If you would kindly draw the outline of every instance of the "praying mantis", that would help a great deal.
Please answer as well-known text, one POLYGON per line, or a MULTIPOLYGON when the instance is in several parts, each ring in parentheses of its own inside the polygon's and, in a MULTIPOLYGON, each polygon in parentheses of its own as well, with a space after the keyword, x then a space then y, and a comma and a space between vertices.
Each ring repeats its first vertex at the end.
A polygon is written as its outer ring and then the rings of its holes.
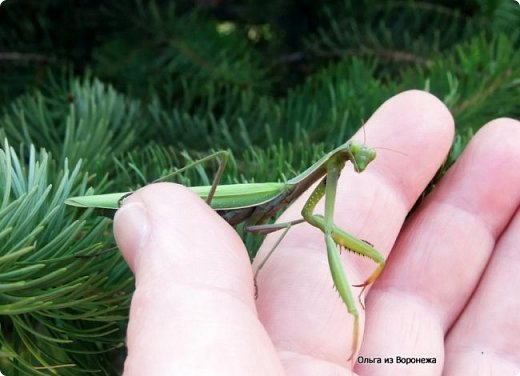
MULTIPOLYGON (((218 185, 228 154, 225 150, 197 161, 174 172, 176 174, 216 156, 221 161, 217 176, 211 186, 188 187, 202 198, 232 226, 244 223, 244 228, 248 231, 264 234, 284 229, 282 234, 255 272, 255 281, 258 274, 290 228, 302 222, 306 222, 322 231, 324 235, 329 267, 334 284, 349 313, 353 318, 353 336, 350 355, 348 360, 352 359, 357 350, 359 339, 359 313, 357 309, 350 284, 345 273, 337 247, 347 249, 357 254, 368 257, 377 263, 377 267, 363 283, 353 286, 362 288, 359 297, 359 301, 365 289, 377 279, 385 264, 385 258, 368 242, 357 238, 335 225, 334 220, 334 211, 337 187, 340 174, 347 161, 351 162, 356 172, 363 172, 376 156, 375 150, 359 142, 351 140, 327 153, 305 171, 284 183, 280 182, 243 184, 218 185), (314 189, 304 205, 299 219, 283 223, 265 224, 278 212, 289 205, 319 180, 318 184, 314 189), (315 207, 325 195, 324 215, 314 214, 315 207)), ((121 205, 122 200, 133 192, 73 197, 67 199, 66 204, 78 207, 108 209, 117 210, 121 205)), ((167 179, 171 174, 159 180, 167 179)))

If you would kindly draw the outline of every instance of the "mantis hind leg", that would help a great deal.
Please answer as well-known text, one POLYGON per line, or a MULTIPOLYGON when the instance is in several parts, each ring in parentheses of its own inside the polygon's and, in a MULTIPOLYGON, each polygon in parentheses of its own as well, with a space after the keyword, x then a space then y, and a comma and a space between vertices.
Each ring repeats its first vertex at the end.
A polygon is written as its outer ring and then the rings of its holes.
POLYGON ((212 183, 210 190, 206 199, 206 202, 209 206, 215 194, 217 188, 220 183, 226 164, 230 157, 230 151, 219 151, 193 162, 167 175, 155 180, 154 182, 159 182, 164 181, 187 170, 195 167, 208 161, 215 159, 217 160, 219 166, 212 183))

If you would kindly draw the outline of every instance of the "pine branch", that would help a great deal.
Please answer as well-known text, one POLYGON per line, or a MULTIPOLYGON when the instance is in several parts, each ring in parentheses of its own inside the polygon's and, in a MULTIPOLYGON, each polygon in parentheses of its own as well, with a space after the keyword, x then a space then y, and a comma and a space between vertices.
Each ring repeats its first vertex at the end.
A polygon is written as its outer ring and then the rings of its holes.
POLYGON ((380 67, 390 72, 396 68, 402 69, 403 64, 413 65, 426 64, 438 53, 471 34, 476 30, 473 19, 461 15, 460 11, 425 2, 405 1, 393 1, 376 4, 368 2, 361 2, 344 1, 342 5, 324 9, 325 21, 325 27, 320 27, 317 33, 307 38, 306 43, 309 54, 327 58, 345 58, 359 56, 375 57, 384 64, 380 67))
MULTIPOLYGON (((403 73, 403 81, 401 89, 416 88, 427 89, 443 100, 453 113, 456 121, 458 131, 463 135, 463 145, 469 140, 470 136, 488 121, 501 116, 520 117, 520 111, 518 104, 520 97, 520 54, 515 46, 519 42, 518 34, 509 36, 501 35, 491 38, 481 35, 474 38, 466 43, 459 45, 454 52, 439 58, 426 68, 421 68, 403 73)), ((452 154, 450 160, 455 160, 459 154, 452 154)), ((459 152, 463 149, 458 148, 459 152)))
POLYGON ((70 171, 66 162, 62 170, 56 171, 53 162, 44 150, 37 154, 33 146, 26 157, 23 151, 18 155, 5 141, 0 152, 0 244, 0 340, 0 366, 6 374, 43 375, 57 372, 61 375, 73 375, 90 370, 113 370, 110 351, 123 345, 125 321, 133 280, 120 256, 114 252, 100 256, 82 257, 77 255, 96 254, 111 244, 106 241, 108 221, 92 218, 88 212, 75 219, 70 209, 65 210, 63 200, 70 195, 85 191, 87 177, 80 175, 79 165, 70 171), (26 166, 21 156, 29 158, 26 166))
POLYGON ((0 52, 0 60, 9 61, 33 62, 43 63, 47 63, 53 60, 53 58, 42 54, 33 53, 11 52, 0 52))
MULTIPOLYGON (((134 95, 143 97, 152 86, 163 104, 176 103, 187 95, 204 102, 209 89, 220 93, 228 88, 239 88, 243 90, 266 88, 267 76, 266 71, 260 63, 261 59, 242 36, 232 30, 225 32, 219 32, 218 24, 197 10, 186 13, 179 11, 175 5, 161 6, 154 2, 149 3, 145 6, 142 1, 136 1, 136 15, 128 18, 127 31, 116 35, 97 50, 95 54, 97 63, 96 70, 101 77, 112 81, 134 95), (155 57, 153 64, 142 64, 149 61, 155 57), (157 57, 157 50, 162 52, 157 57)), ((112 12, 115 18, 122 11, 115 8, 112 12)))
MULTIPOLYGON (((18 146, 23 143, 47 148, 62 164, 67 158, 72 165, 82 160, 84 168, 91 171, 106 171, 111 162, 111 156, 120 154, 135 143, 140 131, 138 127, 140 104, 117 93, 113 88, 98 81, 87 78, 81 81, 72 79, 48 87, 46 92, 38 91, 23 96, 14 101, 0 119, 0 136, 5 137, 18 146)), ((99 179, 105 174, 101 173, 99 179)))

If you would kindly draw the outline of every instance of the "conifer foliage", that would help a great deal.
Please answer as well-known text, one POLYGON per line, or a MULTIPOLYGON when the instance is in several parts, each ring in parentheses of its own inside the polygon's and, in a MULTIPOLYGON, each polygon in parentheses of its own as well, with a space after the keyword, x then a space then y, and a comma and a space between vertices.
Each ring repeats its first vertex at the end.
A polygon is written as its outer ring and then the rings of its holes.
MULTIPOLYGON (((128 309, 134 281, 119 253, 115 252, 110 220, 89 211, 79 212, 62 204, 68 196, 131 190, 218 149, 230 149, 234 156, 226 171, 224 182, 267 181, 289 178, 318 158, 321 153, 345 141, 384 100, 402 90, 414 88, 428 90, 443 100, 455 116, 458 134, 449 161, 455 160, 473 133, 488 120, 502 116, 520 117, 520 6, 513 0, 420 1, 364 1, 336 0, 323 2, 276 0, 268 2, 251 1, 124 0, 116 2, 73 0, 5 0, 0 6, 0 371, 9 375, 76 375, 89 374, 116 375, 121 372, 128 309)), ((179 181, 186 184, 209 184, 215 165, 183 174, 179 181)))

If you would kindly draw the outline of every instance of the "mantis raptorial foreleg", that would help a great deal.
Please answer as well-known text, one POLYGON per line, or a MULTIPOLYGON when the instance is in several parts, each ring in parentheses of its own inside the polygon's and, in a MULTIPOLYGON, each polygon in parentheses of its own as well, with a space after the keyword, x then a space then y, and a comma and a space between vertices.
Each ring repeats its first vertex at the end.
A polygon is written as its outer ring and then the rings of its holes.
POLYGON ((333 221, 336 193, 339 176, 345 161, 331 159, 327 165, 327 174, 313 191, 302 211, 302 215, 307 222, 318 228, 324 233, 327 250, 327 256, 332 278, 339 294, 346 306, 348 311, 353 317, 353 333, 352 350, 348 360, 353 357, 357 349, 359 333, 359 315, 353 298, 352 291, 343 267, 336 245, 346 248, 356 253, 369 257, 380 265, 373 274, 362 284, 363 288, 362 293, 367 286, 374 281, 381 271, 384 265, 384 259, 381 254, 368 244, 356 238, 335 226, 333 221), (314 214, 314 210, 317 204, 325 194, 325 211, 324 216, 314 214))
MULTIPOLYGON (((358 296, 358 299, 364 310, 364 304, 361 298, 367 287, 375 281, 382 271, 385 265, 385 260, 381 254, 369 243, 350 234, 335 225, 334 224, 332 235, 335 243, 341 247, 360 255, 365 256, 378 263, 378 266, 364 282, 360 284, 353 284, 354 287, 363 287, 358 296)), ((320 215, 314 215, 314 221, 319 224, 315 227, 324 227, 324 218, 320 215)))

